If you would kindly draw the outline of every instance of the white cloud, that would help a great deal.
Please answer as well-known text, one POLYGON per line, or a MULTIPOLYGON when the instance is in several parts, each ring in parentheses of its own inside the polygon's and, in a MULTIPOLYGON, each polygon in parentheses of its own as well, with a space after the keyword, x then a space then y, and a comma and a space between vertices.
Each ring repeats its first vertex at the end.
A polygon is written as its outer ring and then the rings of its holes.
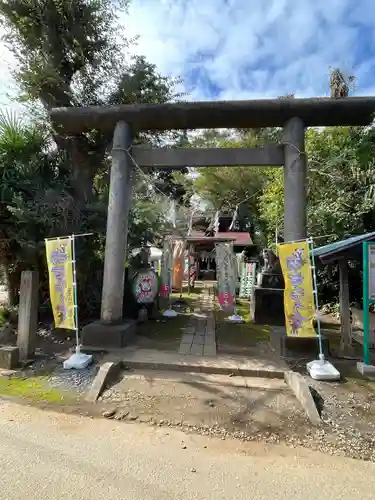
MULTIPOLYGON (((172 0, 132 0, 129 13, 123 20, 128 37, 141 36, 132 51, 145 55, 148 60, 156 64, 160 72, 182 77, 184 90, 189 93, 189 99, 240 99, 276 97, 288 93, 294 93, 298 96, 328 95, 328 83, 329 67, 339 66, 358 77, 357 94, 362 95, 375 93, 375 17, 371 15, 373 0, 172 0)), ((0 104, 8 102, 4 92, 12 89, 12 81, 9 71, 3 71, 0 77, 0 104)), ((11 69, 14 64, 12 57, 2 45, 0 49, 3 65, 8 63, 11 69)))
POLYGON ((358 73, 358 93, 375 86, 372 76, 375 60, 373 53, 369 50, 366 61, 361 60, 367 53, 366 42, 362 36, 362 27, 366 26, 368 37, 375 39, 375 21, 370 14, 370 0, 360 0, 268 0, 133 0, 126 23, 131 34, 140 34, 137 50, 145 55, 163 71, 185 78, 185 87, 191 94, 191 98, 211 98, 234 99, 258 97, 274 97, 287 93, 295 92, 298 96, 327 95, 329 67, 339 66, 350 72, 358 73))

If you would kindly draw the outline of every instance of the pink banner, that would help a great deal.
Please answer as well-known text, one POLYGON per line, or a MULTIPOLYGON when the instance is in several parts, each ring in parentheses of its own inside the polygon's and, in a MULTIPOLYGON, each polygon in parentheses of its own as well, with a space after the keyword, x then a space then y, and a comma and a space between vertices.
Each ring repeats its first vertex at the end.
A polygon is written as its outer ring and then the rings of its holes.
POLYGON ((165 298, 168 299, 170 294, 170 289, 168 285, 166 284, 161 284, 161 285, 159 289, 159 295, 161 298, 165 298))
POLYGON ((232 312, 234 305, 234 295, 226 292, 222 292, 218 294, 218 298, 220 306, 223 310, 225 310, 230 309, 232 312))

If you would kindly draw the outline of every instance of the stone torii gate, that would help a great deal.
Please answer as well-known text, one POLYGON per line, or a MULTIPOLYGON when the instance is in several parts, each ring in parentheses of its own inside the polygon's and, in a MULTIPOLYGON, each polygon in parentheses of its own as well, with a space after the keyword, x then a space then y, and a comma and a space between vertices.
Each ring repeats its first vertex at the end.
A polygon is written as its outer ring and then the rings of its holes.
POLYGON ((62 108, 53 109, 50 114, 54 127, 60 134, 73 135, 95 129, 113 133, 112 164, 111 168, 101 313, 100 320, 87 326, 84 333, 84 345, 123 346, 134 329, 134 323, 122 319, 124 279, 127 244, 128 222, 132 189, 131 182, 131 173, 134 166, 128 151, 140 167, 154 167, 168 169, 179 169, 186 166, 204 167, 209 166, 225 166, 284 167, 284 241, 300 240, 307 236, 306 222, 307 196, 306 192, 307 168, 305 153, 305 126, 369 125, 372 121, 375 110, 375 97, 358 97, 341 99, 323 98, 258 100, 217 102, 189 102, 148 105, 121 105, 112 107, 62 108), (218 128, 259 128, 264 127, 283 127, 283 139, 281 144, 271 144, 261 148, 200 149, 132 147, 132 133, 145 130, 197 129, 218 128))

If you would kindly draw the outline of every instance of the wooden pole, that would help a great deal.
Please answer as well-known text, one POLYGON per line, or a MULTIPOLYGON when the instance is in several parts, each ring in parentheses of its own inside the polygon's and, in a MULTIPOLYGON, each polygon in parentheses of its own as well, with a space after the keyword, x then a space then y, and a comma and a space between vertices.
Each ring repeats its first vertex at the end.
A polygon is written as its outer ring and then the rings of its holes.
POLYGON ((341 337, 340 348, 342 352, 344 352, 351 348, 352 342, 352 336, 350 316, 350 300, 349 293, 348 270, 348 264, 346 258, 339 259, 340 290, 340 307, 341 329, 341 337))

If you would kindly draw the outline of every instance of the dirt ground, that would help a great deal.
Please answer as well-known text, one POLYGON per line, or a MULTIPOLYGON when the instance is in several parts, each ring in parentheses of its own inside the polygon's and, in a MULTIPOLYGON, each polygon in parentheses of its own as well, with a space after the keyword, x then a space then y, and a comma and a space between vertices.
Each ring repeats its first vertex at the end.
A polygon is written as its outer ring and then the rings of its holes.
MULTIPOLYGON (((285 442, 290 446, 302 446, 334 454, 375 461, 375 384, 355 376, 355 360, 333 360, 345 378, 339 384, 309 382, 315 390, 322 417, 322 425, 317 428, 311 426, 298 402, 281 380, 272 381, 259 379, 241 380, 224 376, 208 376, 203 374, 142 372, 126 372, 118 383, 106 390, 98 404, 90 405, 84 402, 84 396, 98 369, 97 364, 83 372, 67 372, 62 369, 62 360, 74 345, 73 332, 50 329, 41 325, 37 339, 38 361, 21 373, 20 381, 8 382, 1 377, 0 397, 21 397, 26 402, 39 405, 53 405, 58 410, 130 421, 139 421, 154 425, 180 427, 186 431, 218 436, 224 439, 232 437, 246 441, 285 442)), ((181 299, 176 295, 174 307, 181 314, 178 318, 169 321, 161 317, 140 326, 135 342, 139 347, 178 351, 183 329, 198 304, 199 293, 195 292, 189 296, 183 293, 181 299)), ((270 352, 268 327, 246 323, 242 325, 228 325, 219 313, 216 330, 218 354, 264 355, 270 352)), ((335 350, 339 336, 337 322, 332 321, 326 331, 335 350)), ((304 373, 307 359, 297 359, 290 367, 304 373)), ((245 316, 249 304, 242 300, 240 313, 245 316)), ((100 361, 102 353, 96 353, 95 362, 100 361)), ((15 343, 17 337, 13 334, 9 344, 15 343)))
POLYGON ((352 381, 332 384, 326 383, 310 383, 317 392, 317 400, 321 410, 322 420, 321 426, 315 427, 311 425, 299 403, 282 381, 255 379, 246 379, 244 387, 234 386, 232 381, 224 376, 206 376, 202 374, 166 374, 127 372, 119 382, 105 392, 99 402, 102 406, 105 416, 122 420, 137 420, 155 425, 180 426, 190 432, 219 436, 223 438, 232 437, 249 441, 258 440, 273 443, 283 442, 293 447, 300 446, 329 453, 360 459, 375 461, 375 388, 370 385, 359 387, 352 381))
POLYGON ((146 422, 176 425, 223 435, 236 434, 242 437, 251 436, 255 439, 275 435, 271 440, 278 441, 297 428, 307 428, 307 422, 302 409, 292 393, 288 389, 283 380, 269 379, 245 379, 241 377, 215 376, 196 373, 188 373, 143 371, 125 372, 124 377, 112 387, 106 390, 100 399, 100 403, 114 406, 119 416, 123 415, 129 420, 135 419, 146 422))

